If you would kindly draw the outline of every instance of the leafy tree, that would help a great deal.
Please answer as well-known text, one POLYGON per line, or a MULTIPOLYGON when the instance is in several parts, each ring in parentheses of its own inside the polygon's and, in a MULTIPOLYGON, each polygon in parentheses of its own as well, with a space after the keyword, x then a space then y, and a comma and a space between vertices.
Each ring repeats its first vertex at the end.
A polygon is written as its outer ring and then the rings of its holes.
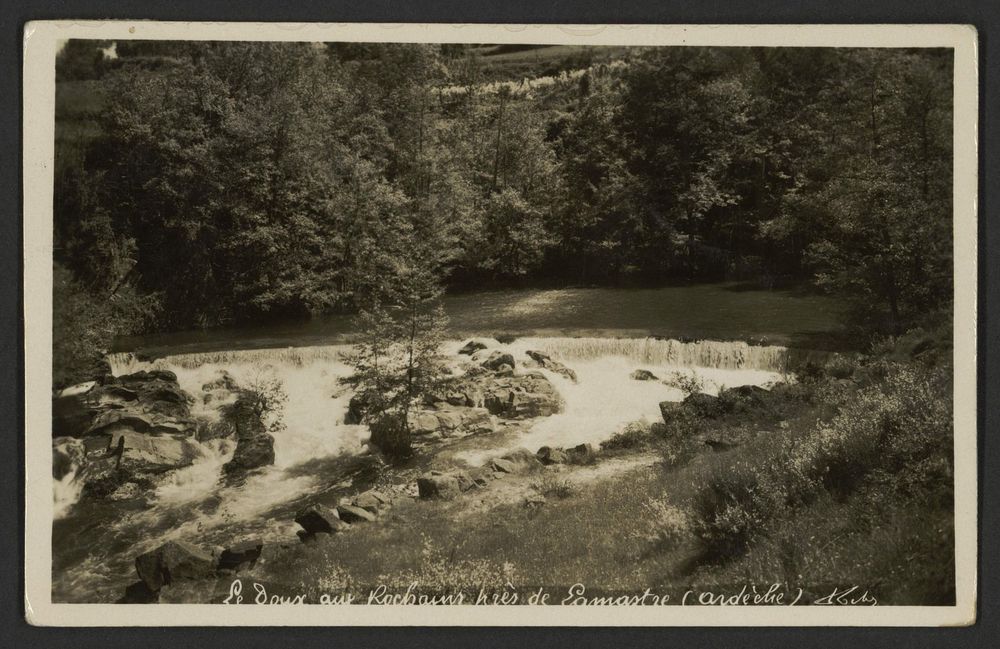
POLYGON ((155 315, 155 308, 148 299, 137 296, 130 285, 121 285, 113 292, 89 289, 74 279, 70 271, 58 263, 53 266, 53 388, 57 389, 81 382, 103 378, 111 370, 103 359, 116 337, 135 333, 143 327, 147 319, 155 315))

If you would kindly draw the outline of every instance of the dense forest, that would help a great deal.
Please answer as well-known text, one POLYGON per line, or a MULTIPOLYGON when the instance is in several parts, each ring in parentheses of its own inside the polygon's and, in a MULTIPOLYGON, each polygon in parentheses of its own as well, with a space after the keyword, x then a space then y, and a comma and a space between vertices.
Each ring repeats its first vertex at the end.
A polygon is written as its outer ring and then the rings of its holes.
POLYGON ((625 285, 737 280, 772 286, 791 283, 833 292, 856 304, 852 322, 871 332, 899 333, 924 313, 948 307, 951 296, 951 57, 947 50, 791 48, 601 48, 463 45, 69 41, 58 55, 55 193, 56 355, 67 359, 124 333, 197 327, 352 310, 392 285, 402 268, 421 268, 437 277, 447 290, 526 285, 625 285))

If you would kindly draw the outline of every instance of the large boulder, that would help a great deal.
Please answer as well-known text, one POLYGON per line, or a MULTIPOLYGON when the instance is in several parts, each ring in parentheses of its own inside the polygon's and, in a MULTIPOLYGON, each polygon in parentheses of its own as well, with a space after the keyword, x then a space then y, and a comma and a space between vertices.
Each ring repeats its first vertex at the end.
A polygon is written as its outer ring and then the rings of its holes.
POLYGON ((134 384, 145 384, 154 381, 160 381, 177 384, 177 377, 175 373, 168 370, 154 369, 152 370, 143 370, 133 373, 117 377, 118 382, 126 386, 134 384))
POLYGON ((715 396, 704 393, 695 393, 686 397, 683 402, 684 407, 705 418, 715 418, 725 414, 725 409, 724 404, 715 396))
POLYGON ((119 385, 111 384, 98 387, 91 398, 96 399, 98 406, 124 408, 129 406, 139 399, 139 392, 119 385))
POLYGON ((664 422, 669 424, 678 411, 682 406, 681 402, 669 401, 661 401, 659 404, 659 409, 664 422))
POLYGON ((120 459, 119 467, 134 472, 157 472, 187 466, 201 455, 201 448, 191 438, 184 436, 160 435, 150 435, 127 430, 116 430, 110 435, 107 447, 108 453, 120 459))
POLYGON ((352 524, 375 521, 376 515, 366 509, 359 507, 345 504, 337 506, 337 511, 341 520, 347 523, 352 524))
POLYGON ((431 410, 425 409, 412 410, 409 414, 409 427, 413 436, 418 437, 447 438, 458 438, 470 435, 493 432, 495 428, 490 412, 484 408, 473 408, 458 406, 453 406, 442 404, 440 408, 431 410))
POLYGON ((171 434, 190 435, 196 426, 191 418, 190 408, 193 398, 180 388, 173 373, 164 369, 138 372, 120 377, 114 383, 106 382, 85 392, 66 397, 59 397, 53 401, 53 433, 57 436, 101 436, 124 431, 146 434, 171 434))
POLYGON ((298 524, 308 533, 333 533, 342 526, 339 514, 337 510, 323 506, 324 505, 314 504, 302 509, 296 515, 294 520, 298 524))
POLYGON ((564 464, 568 462, 568 456, 562 449, 543 446, 536 451, 536 456, 542 464, 548 465, 557 464, 564 464))
POLYGON ((247 394, 240 394, 234 402, 223 406, 220 410, 220 420, 227 427, 229 432, 227 436, 231 435, 238 439, 253 439, 266 432, 266 428, 255 408, 251 396, 247 394))
POLYGON ((528 450, 522 447, 509 452, 499 458, 494 458, 491 462, 491 466, 495 472, 518 474, 531 472, 541 469, 543 465, 539 458, 528 450))
POLYGON ((645 369, 637 369, 631 373, 630 378, 634 380, 641 381, 654 381, 659 380, 657 376, 650 371, 645 369))
POLYGON ((211 555, 200 548, 184 541, 178 540, 168 542, 153 550, 140 555, 135 560, 137 574, 151 592, 158 592, 164 585, 168 585, 179 579, 196 579, 210 577, 215 573, 215 561, 211 555))
POLYGON ((237 440, 237 445, 232 459, 223 466, 223 471, 230 477, 239 476, 260 467, 273 465, 275 460, 274 445, 274 437, 267 433, 260 433, 253 437, 242 437, 237 440))
POLYGON ((421 476, 417 479, 418 493, 421 498, 436 498, 449 499, 457 496, 462 492, 458 478, 454 475, 450 475, 432 471, 421 476))
POLYGON ((482 391, 475 381, 467 377, 462 377, 445 382, 435 389, 428 392, 423 399, 424 405, 435 407, 440 407, 444 404, 461 407, 483 407, 483 395, 482 391))
POLYGON ((594 463, 596 460, 596 451, 590 443, 583 443, 565 450, 568 464, 585 465, 594 463))
POLYGON ((765 410, 769 408, 768 398, 769 396, 769 391, 757 385, 745 385, 727 389, 720 393, 719 398, 727 406, 728 410, 735 412, 744 412, 750 410, 765 410))
POLYGON ((369 490, 354 497, 351 502, 353 506, 361 508, 373 514, 377 514, 384 509, 390 506, 391 500, 387 496, 376 490, 369 490))
POLYGON ((235 544, 223 550, 219 558, 217 566, 218 570, 238 570, 244 567, 252 568, 261 554, 263 547, 263 543, 260 539, 256 539, 235 544))
POLYGON ((463 347, 458 350, 458 354, 463 355, 471 355, 478 351, 487 349, 487 345, 481 342, 474 340, 469 340, 463 347))
POLYGON ((116 602, 123 604, 145 604, 158 603, 160 595, 158 591, 151 591, 145 582, 140 580, 127 586, 122 597, 116 602))
POLYGON ((502 370, 505 365, 512 369, 515 365, 514 357, 509 353, 496 350, 495 349, 486 360, 481 363, 481 366, 489 370, 496 371, 502 370))
POLYGON ((561 397, 549 380, 540 372, 534 371, 523 375, 506 377, 491 377, 483 387, 484 395, 484 405, 490 413, 508 419, 524 419, 552 415, 561 411, 563 403, 561 397))

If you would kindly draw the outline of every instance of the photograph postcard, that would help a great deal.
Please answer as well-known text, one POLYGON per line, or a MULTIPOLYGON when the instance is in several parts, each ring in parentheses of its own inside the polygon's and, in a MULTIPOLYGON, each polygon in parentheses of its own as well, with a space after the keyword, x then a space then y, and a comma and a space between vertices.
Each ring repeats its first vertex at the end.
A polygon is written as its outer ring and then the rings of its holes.
POLYGON ((964 626, 975 622, 977 547, 977 33, 963 25, 618 25, 298 24, 42 21, 24 29, 25 616, 32 625, 503 626, 964 626))

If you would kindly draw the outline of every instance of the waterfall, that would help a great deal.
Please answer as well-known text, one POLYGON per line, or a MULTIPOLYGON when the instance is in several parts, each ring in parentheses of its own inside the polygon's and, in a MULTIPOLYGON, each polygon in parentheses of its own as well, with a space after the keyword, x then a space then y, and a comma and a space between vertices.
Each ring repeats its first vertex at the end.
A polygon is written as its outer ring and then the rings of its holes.
POLYGON ((241 350, 225 350, 171 355, 150 361, 141 360, 133 352, 117 352, 108 354, 106 358, 111 366, 113 374, 117 376, 145 369, 156 368, 167 369, 173 367, 192 369, 208 365, 253 364, 286 364, 297 367, 302 367, 315 361, 340 361, 344 353, 350 349, 350 345, 324 345, 318 346, 272 348, 241 350))
POLYGON ((69 472, 65 474, 62 478, 54 481, 53 491, 54 501, 53 518, 57 520, 66 516, 72 507, 79 501, 84 484, 83 480, 78 479, 80 471, 80 466, 73 466, 69 472))
MULTIPOLYGON (((622 357, 641 365, 727 369, 751 369, 775 372, 790 372, 807 362, 822 364, 834 356, 833 352, 792 348, 773 345, 752 345, 742 341, 722 341, 710 340, 686 341, 656 338, 565 337, 527 337, 516 339, 507 346, 489 338, 477 338, 492 347, 506 347, 517 353, 532 349, 546 352, 565 361, 588 360, 605 357, 622 357)), ((132 352, 111 353, 107 357, 115 376, 151 367, 165 368, 176 367, 191 369, 207 365, 218 365, 266 363, 301 367, 317 361, 341 361, 344 353, 350 350, 350 344, 219 351, 171 355, 151 362, 140 361, 132 352)), ((443 351, 453 354, 464 341, 449 341, 443 351)))
POLYGON ((753 345, 740 341, 722 341, 706 340, 687 342, 672 339, 646 338, 526 338, 517 340, 511 345, 520 349, 538 349, 568 362, 609 357, 622 357, 640 365, 726 369, 743 369, 773 372, 789 372, 806 361, 823 362, 829 358, 830 352, 792 349, 782 346, 753 345))

